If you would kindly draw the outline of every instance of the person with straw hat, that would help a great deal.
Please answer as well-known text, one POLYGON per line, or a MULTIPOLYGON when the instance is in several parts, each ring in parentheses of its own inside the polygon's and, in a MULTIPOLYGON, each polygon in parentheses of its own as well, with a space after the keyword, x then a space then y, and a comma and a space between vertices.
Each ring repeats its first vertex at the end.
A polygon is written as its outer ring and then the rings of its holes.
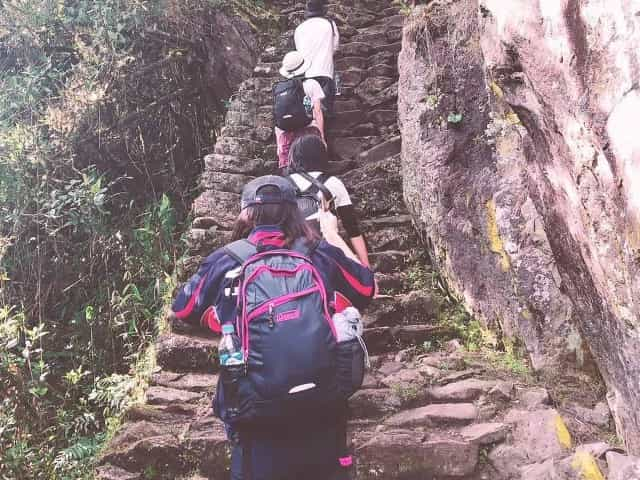
POLYGON ((334 52, 338 49, 340 38, 338 28, 333 20, 327 17, 326 0, 308 0, 306 6, 305 21, 296 28, 294 38, 296 48, 311 64, 310 68, 305 72, 306 77, 316 79, 323 89, 325 96, 323 105, 328 113, 332 113, 336 90, 334 66, 334 52))
POLYGON ((325 97, 322 87, 315 79, 305 78, 305 74, 313 63, 297 51, 291 51, 284 56, 279 72, 285 78, 274 86, 274 114, 276 126, 275 130, 279 168, 283 171, 288 165, 289 147, 294 140, 300 136, 308 134, 320 136, 325 141, 324 122, 324 115, 322 109, 322 101, 325 97))

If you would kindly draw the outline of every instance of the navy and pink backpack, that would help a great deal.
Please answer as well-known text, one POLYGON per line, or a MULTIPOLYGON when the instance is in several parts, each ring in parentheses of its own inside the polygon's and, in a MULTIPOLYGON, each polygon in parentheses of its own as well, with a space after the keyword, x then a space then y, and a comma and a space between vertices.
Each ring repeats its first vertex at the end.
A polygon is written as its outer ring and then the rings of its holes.
POLYGON ((360 344, 337 343, 331 308, 322 276, 310 261, 311 250, 301 241, 296 242, 291 250, 279 249, 258 252, 253 244, 244 239, 224 247, 227 253, 242 265, 236 285, 230 293, 237 293, 238 313, 235 328, 241 340, 245 359, 246 373, 238 382, 238 409, 228 409, 224 404, 223 384, 219 382, 214 404, 215 412, 224 422, 233 427, 268 425, 276 424, 283 420, 301 419, 334 409, 343 409, 347 398, 361 386, 364 373, 364 356, 358 353, 360 344))

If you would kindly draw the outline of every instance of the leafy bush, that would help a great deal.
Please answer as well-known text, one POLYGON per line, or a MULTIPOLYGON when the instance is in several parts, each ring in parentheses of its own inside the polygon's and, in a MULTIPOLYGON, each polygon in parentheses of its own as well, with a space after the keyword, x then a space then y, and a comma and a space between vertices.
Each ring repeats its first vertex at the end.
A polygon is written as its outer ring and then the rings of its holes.
POLYGON ((148 347, 158 330, 157 320, 174 286, 174 265, 181 249, 179 231, 183 230, 204 153, 214 142, 216 129, 222 113, 220 100, 208 91, 206 64, 208 52, 198 44, 209 34, 214 13, 210 0, 6 0, 0 4, 0 478, 27 478, 68 479, 91 478, 92 460, 140 386, 133 365, 150 364, 148 347))

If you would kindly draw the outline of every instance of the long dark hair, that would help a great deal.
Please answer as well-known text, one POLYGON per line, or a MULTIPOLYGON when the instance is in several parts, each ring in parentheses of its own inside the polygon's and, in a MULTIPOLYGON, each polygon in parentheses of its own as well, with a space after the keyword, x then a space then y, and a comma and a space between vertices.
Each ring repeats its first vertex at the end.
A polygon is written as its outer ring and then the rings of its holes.
POLYGON ((317 135, 310 134, 306 134, 296 138, 290 147, 289 154, 289 163, 292 171, 303 171, 310 172, 315 171, 326 172, 328 168, 328 155, 326 146, 322 138, 317 135))
POLYGON ((232 234, 233 241, 248 237, 252 230, 258 226, 278 226, 282 231, 285 237, 286 246, 291 247, 294 241, 302 237, 310 244, 318 240, 317 234, 308 226, 297 205, 288 203, 282 203, 280 204, 274 204, 252 205, 242 210, 235 223, 232 234))

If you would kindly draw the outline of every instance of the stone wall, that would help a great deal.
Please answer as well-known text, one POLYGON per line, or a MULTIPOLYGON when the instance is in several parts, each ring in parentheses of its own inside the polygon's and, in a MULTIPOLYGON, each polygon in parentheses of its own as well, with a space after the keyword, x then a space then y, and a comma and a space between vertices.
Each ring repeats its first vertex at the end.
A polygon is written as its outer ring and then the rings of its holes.
POLYGON ((491 325, 500 325, 506 337, 523 342, 535 368, 554 373, 584 364, 585 357, 592 354, 609 388, 609 397, 619 431, 633 451, 640 451, 640 343, 638 336, 640 305, 640 221, 640 138, 633 133, 635 106, 640 106, 639 73, 640 19, 632 1, 576 0, 543 1, 441 0, 415 10, 406 27, 400 62, 399 107, 403 146, 403 172, 406 202, 431 247, 434 259, 475 314, 491 325))

